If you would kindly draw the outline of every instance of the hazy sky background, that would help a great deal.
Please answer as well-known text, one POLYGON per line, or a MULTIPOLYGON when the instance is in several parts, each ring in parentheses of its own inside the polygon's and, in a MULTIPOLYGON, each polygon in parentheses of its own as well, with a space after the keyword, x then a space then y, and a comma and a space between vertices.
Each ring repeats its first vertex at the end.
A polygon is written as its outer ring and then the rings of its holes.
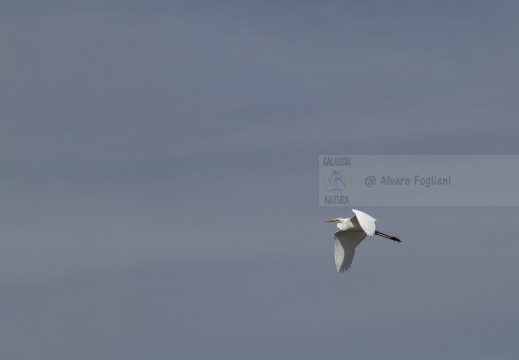
POLYGON ((158 360, 167 359, 517 359, 519 355, 519 290, 517 283, 519 246, 517 232, 518 207, 360 207, 378 220, 379 229, 402 239, 401 245, 381 238, 368 238, 359 247, 350 272, 338 275, 333 260, 333 227, 323 219, 352 216, 350 208, 318 207, 318 155, 330 154, 518 154, 519 6, 518 1, 280 1, 0 0, 0 231, 0 358, 21 360, 90 359, 158 360))

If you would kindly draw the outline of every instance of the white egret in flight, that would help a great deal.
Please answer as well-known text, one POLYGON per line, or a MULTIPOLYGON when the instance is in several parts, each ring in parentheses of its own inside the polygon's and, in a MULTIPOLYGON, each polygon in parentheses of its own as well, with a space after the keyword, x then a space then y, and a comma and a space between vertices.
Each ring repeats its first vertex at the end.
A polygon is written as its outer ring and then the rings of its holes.
POLYGON ((376 230, 375 219, 364 212, 352 209, 356 216, 347 219, 339 218, 328 220, 325 221, 337 223, 339 230, 334 235, 335 243, 334 248, 334 252, 336 267, 338 272, 344 272, 350 267, 355 253, 355 249, 366 236, 377 235, 394 241, 401 242, 398 238, 382 233, 376 230))

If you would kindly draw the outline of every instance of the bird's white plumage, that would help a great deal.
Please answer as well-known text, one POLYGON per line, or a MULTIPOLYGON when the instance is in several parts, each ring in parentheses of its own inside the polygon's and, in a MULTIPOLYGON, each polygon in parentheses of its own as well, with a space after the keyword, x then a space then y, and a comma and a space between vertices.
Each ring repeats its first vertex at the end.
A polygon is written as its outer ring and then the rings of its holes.
POLYGON ((337 231, 334 235, 335 242, 334 247, 334 252, 336 267, 338 272, 343 272, 347 270, 351 265, 355 253, 355 249, 360 243, 367 235, 364 231, 353 231, 337 231))
POLYGON ((339 230, 334 235, 334 254, 337 271, 342 272, 348 270, 351 265, 355 253, 355 249, 366 236, 377 235, 394 241, 401 242, 398 238, 383 233, 376 230, 376 219, 361 211, 353 209, 352 210, 356 216, 349 218, 337 218, 328 220, 324 220, 327 222, 336 223, 339 230))
POLYGON ((375 232, 376 228, 375 221, 376 223, 376 219, 375 219, 369 215, 363 212, 358 210, 352 209, 356 216, 352 219, 353 222, 355 218, 359 222, 360 226, 365 233, 369 236, 373 236, 375 232))

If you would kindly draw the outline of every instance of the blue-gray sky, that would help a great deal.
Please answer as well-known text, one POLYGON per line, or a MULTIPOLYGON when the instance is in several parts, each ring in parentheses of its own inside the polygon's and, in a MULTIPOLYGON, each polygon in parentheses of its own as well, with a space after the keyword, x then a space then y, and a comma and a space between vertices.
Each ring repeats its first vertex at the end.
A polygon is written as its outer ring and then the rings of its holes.
POLYGON ((517 283, 519 245, 515 231, 519 210, 514 207, 366 207, 361 209, 378 219, 379 229, 402 238, 402 245, 372 237, 360 244, 350 272, 338 275, 333 260, 333 227, 323 219, 351 216, 350 208, 318 207, 318 154, 518 154, 518 3, 514 1, 156 1, 25 1, 3 0, 0 4, 0 225, 2 237, 0 256, 0 357, 19 360, 92 359, 158 360, 167 359, 516 359, 519 354, 519 291, 517 283))

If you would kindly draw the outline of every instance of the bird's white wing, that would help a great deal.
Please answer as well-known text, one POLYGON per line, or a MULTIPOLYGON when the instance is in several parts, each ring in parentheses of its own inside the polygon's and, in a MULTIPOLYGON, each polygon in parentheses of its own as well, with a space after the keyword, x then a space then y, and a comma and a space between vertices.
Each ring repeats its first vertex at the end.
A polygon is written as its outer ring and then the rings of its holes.
POLYGON ((361 211, 353 209, 352 211, 354 212, 359 223, 362 228, 366 233, 369 237, 370 236, 374 235, 376 227, 375 223, 377 219, 375 219, 369 215, 361 211))
POLYGON ((353 231, 337 231, 334 235, 335 242, 334 247, 334 252, 336 267, 338 272, 343 272, 347 270, 351 265, 355 253, 355 249, 366 236, 365 232, 359 231, 353 231))

